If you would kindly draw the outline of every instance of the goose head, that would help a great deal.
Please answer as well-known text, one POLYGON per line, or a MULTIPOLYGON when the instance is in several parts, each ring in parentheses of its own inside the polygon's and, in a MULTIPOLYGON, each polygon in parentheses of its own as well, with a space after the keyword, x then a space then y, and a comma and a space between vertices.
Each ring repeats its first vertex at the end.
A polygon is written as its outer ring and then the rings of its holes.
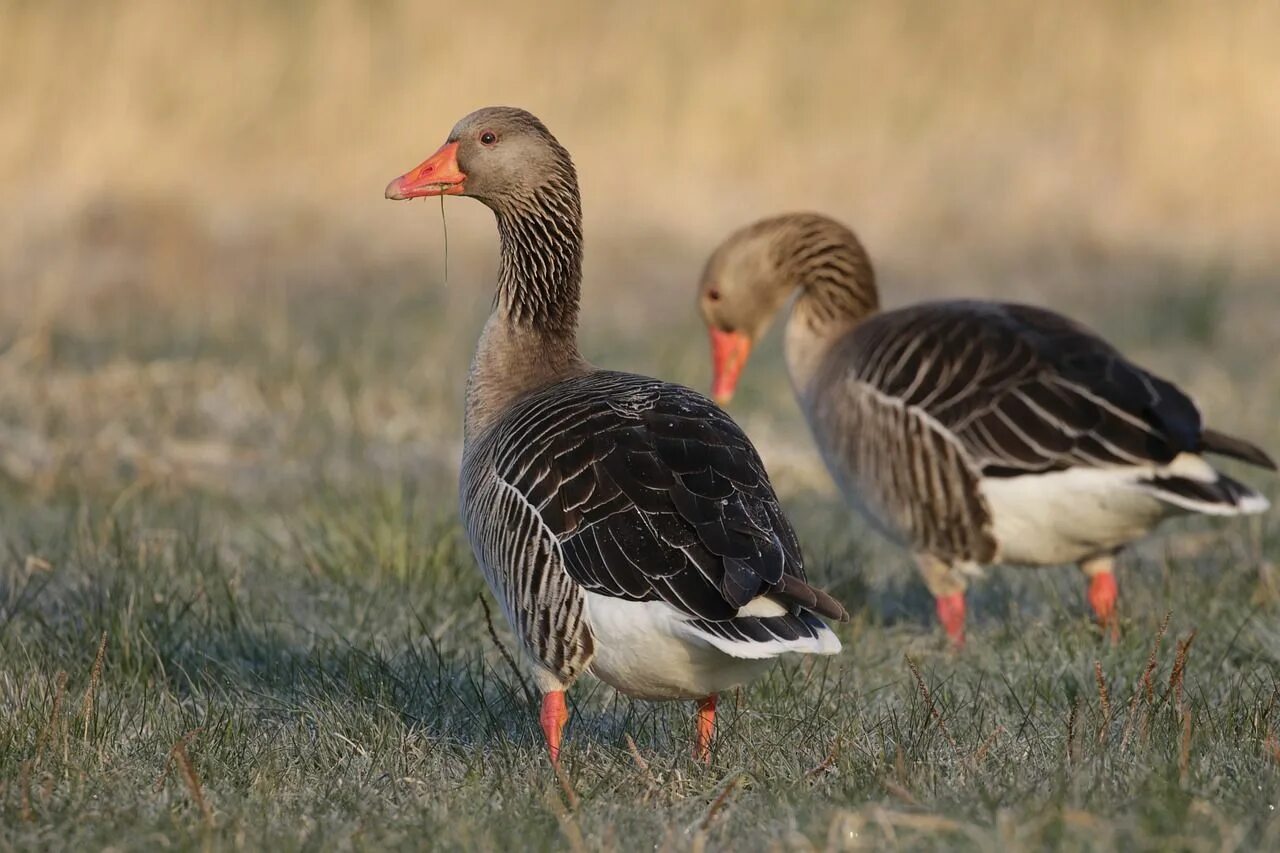
POLYGON ((447 195, 463 195, 478 199, 496 211, 517 210, 550 192, 560 196, 577 194, 576 176, 569 155, 540 120, 525 110, 508 107, 486 107, 467 115, 456 124, 441 147, 420 165, 390 182, 385 191, 386 199, 401 200, 447 195))
POLYGON ((878 297, 870 261, 853 232, 833 218, 813 213, 792 213, 765 219, 735 231, 713 252, 704 269, 698 289, 698 307, 710 334, 713 359, 713 396, 721 406, 729 402, 754 344, 766 333, 774 317, 797 292, 787 331, 789 369, 793 357, 826 345, 845 330, 878 309, 878 297))
POLYGON ((765 335, 775 315, 785 303, 795 286, 782 274, 777 258, 776 234, 756 227, 749 227, 733 234, 715 250, 704 267, 698 290, 698 308, 707 327, 711 342, 713 370, 712 396, 719 405, 726 405, 731 401, 740 375, 756 342, 765 335))

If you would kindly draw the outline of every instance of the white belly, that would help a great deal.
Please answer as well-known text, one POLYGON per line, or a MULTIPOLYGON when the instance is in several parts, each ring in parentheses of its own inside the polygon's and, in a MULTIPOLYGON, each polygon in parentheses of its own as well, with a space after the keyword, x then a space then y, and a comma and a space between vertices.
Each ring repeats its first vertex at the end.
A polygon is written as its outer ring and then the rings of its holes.
POLYGON ((1117 548, 1144 536, 1161 520, 1177 511, 1134 482, 1149 471, 1132 468, 1094 469, 1080 468, 1059 472, 982 480, 982 489, 990 505, 995 535, 999 544, 1001 561, 1034 565, 1074 562, 1117 548))
POLYGON ((622 693, 639 698, 657 700, 701 698, 748 682, 761 675, 771 662, 770 658, 747 659, 727 654, 694 633, 675 610, 662 602, 632 602, 586 592, 588 615, 597 646, 590 670, 598 677, 622 693))

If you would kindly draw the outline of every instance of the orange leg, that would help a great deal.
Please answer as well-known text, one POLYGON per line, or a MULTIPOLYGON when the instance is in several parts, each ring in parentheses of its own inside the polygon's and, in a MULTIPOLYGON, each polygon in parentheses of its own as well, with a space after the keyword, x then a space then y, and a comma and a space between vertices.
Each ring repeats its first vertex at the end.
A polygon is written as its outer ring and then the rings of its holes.
POLYGON ((711 743, 715 728, 715 717, 718 694, 712 694, 707 697, 698 701, 697 707, 696 737, 694 754, 696 759, 709 765, 711 761, 711 743))
POLYGON ((1087 597, 1100 625, 1108 630, 1111 642, 1119 641, 1119 624, 1116 610, 1117 588, 1114 572, 1114 557, 1110 553, 1085 560, 1079 566, 1089 579, 1089 586, 1087 597))
POLYGON ((938 618, 956 650, 963 648, 965 641, 965 604, 964 593, 966 586, 963 564, 958 565, 925 552, 917 552, 915 558, 918 568, 925 583, 934 598, 938 618))
POLYGON ((563 728, 568 718, 564 690, 547 692, 543 698, 540 716, 540 723, 544 733, 553 766, 558 764, 558 760, 561 744, 563 728))
POLYGON ((1119 640, 1119 630, 1116 606, 1118 592, 1115 577, 1112 572, 1102 572, 1092 576, 1089 582, 1088 599, 1100 625, 1107 629, 1113 642, 1119 640))
POLYGON ((939 620, 956 650, 963 648, 965 643, 965 614, 966 606, 963 592, 936 597, 936 609, 939 620))

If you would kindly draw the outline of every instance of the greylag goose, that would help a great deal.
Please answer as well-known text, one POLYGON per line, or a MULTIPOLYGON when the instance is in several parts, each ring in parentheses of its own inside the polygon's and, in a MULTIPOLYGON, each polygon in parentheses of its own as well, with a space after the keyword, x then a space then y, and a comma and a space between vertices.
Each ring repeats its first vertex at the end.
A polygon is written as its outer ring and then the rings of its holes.
POLYGON ((763 335, 772 318, 794 295, 783 341, 789 379, 826 464, 845 495, 881 530, 912 549, 946 631, 958 647, 964 640, 966 576, 993 562, 1038 565, 1077 563, 1089 580, 1088 598, 1097 618, 1116 636, 1113 554, 1173 514, 1234 515, 1263 512, 1270 504, 1261 494, 1213 469, 1202 454, 1219 454, 1275 470, 1272 458, 1251 443, 1205 427, 1196 405, 1178 387, 1142 369, 1085 327, 1051 311, 1024 305, 974 301, 942 301, 880 313, 872 264, 851 230, 824 215, 798 214, 767 219, 733 233, 710 257, 699 284, 699 307, 712 339, 715 400, 727 405, 753 344, 763 335))
POLYGON ((478 110, 459 121, 435 155, 388 185, 385 196, 396 200, 445 195, 471 195, 494 211, 501 244, 496 297, 470 367, 465 396, 464 443, 460 488, 461 516, 477 561, 532 665, 543 696, 540 721, 553 763, 558 761, 567 714, 564 692, 587 670, 623 693, 646 700, 697 699, 695 753, 709 761, 717 693, 755 678, 772 658, 787 652, 835 654, 841 643, 819 617, 848 619, 843 606, 806 582, 801 550, 754 448, 740 428, 710 400, 684 387, 645 377, 595 368, 581 357, 576 340, 582 253, 580 198, 575 170, 567 152, 536 117, 520 109, 495 107, 478 110))

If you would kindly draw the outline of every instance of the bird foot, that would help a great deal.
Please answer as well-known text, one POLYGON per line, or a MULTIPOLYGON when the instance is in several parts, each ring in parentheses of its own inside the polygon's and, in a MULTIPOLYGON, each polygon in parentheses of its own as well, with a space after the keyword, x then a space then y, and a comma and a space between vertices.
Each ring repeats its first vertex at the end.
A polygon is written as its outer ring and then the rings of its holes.
POLYGON ((1107 630, 1112 643, 1119 641, 1119 631, 1116 605, 1118 590, 1114 574, 1110 572, 1100 572, 1090 578, 1088 594, 1088 600, 1100 625, 1107 630))
POLYGON ((936 608, 938 618, 955 649, 960 650, 965 646, 965 620, 966 606, 963 592, 936 597, 936 608))
POLYGON ((715 717, 718 694, 712 694, 697 703, 696 737, 694 752, 694 758, 709 766, 711 760, 711 744, 715 729, 715 717))
POLYGON ((564 691, 552 691, 544 694, 540 714, 540 723, 545 736, 552 764, 558 766, 558 759, 560 751, 563 729, 568 717, 564 691))

